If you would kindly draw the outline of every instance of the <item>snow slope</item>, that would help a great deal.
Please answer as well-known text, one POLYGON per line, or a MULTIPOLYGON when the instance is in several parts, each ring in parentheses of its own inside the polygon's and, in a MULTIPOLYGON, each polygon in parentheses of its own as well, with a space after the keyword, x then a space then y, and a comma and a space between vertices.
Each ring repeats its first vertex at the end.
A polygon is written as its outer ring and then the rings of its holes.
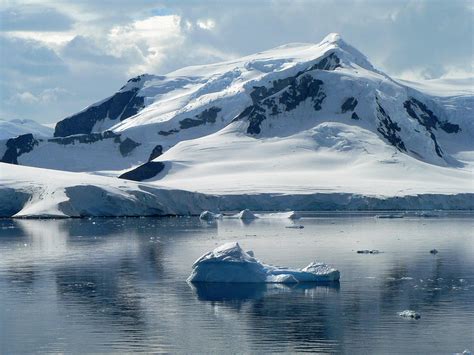
POLYGON ((4 120, 0 120, 0 140, 2 140, 16 137, 24 134, 31 133, 35 136, 44 138, 53 136, 53 129, 44 125, 42 125, 33 120, 24 119, 4 120))
POLYGON ((216 207, 216 203, 206 196, 185 191, 173 190, 130 181, 82 173, 64 172, 0 163, 0 217, 74 217, 97 216, 124 216, 181 215, 198 214, 205 209, 212 209, 216 207))
POLYGON ((395 148, 384 143, 381 138, 374 133, 356 126, 332 122, 323 122, 315 127, 284 137, 273 137, 256 139, 239 133, 240 123, 236 123, 217 133, 198 139, 181 142, 154 160, 165 164, 167 170, 147 182, 155 181, 164 186, 208 193, 227 194, 263 193, 267 192, 292 194, 325 193, 350 193, 386 196, 401 196, 426 193, 449 194, 468 192, 474 192, 474 184, 472 167, 457 168, 443 167, 426 163, 402 153, 395 148))

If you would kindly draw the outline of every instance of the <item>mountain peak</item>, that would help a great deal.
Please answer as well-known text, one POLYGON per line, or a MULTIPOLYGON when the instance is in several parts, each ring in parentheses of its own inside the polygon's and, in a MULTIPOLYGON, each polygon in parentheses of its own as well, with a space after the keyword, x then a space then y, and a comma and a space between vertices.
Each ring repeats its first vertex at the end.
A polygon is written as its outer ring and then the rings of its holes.
POLYGON ((340 44, 345 43, 342 38, 340 34, 338 33, 332 32, 334 33, 330 33, 319 43, 322 44, 327 44, 325 43, 332 44, 340 44))
POLYGON ((358 65, 368 70, 376 72, 379 74, 383 74, 383 73, 375 69, 364 54, 354 47, 343 40, 342 36, 338 33, 329 33, 319 44, 320 47, 325 47, 334 48, 346 59, 347 63, 353 63, 358 65))

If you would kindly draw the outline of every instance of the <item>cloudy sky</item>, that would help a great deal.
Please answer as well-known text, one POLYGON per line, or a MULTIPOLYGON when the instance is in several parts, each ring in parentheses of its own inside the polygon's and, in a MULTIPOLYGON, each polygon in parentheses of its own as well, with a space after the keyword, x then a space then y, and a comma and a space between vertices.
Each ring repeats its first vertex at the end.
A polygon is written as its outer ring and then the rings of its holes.
POLYGON ((318 1, 195 1, 95 0, 53 1, 46 0, 16 1, 0 0, 0 119, 29 118, 46 123, 57 121, 114 92, 130 77, 143 73, 163 74, 186 65, 210 63, 257 52, 290 42, 318 42, 329 32, 338 32, 347 41, 364 53, 375 66, 394 76, 410 79, 473 76, 473 32, 474 2, 467 0, 390 1, 386 0, 318 1))

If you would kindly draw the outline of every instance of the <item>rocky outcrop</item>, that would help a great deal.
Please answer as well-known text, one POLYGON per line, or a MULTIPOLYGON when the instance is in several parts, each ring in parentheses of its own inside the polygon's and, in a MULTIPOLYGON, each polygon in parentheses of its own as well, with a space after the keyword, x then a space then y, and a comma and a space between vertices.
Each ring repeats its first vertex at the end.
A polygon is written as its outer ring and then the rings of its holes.
POLYGON ((163 162, 156 162, 150 161, 146 163, 119 176, 119 178, 129 180, 138 181, 142 181, 153 178, 163 170, 165 166, 163 162))
POLYGON ((56 137, 63 137, 78 134, 86 134, 91 133, 97 122, 107 119, 121 121, 138 113, 144 106, 144 98, 138 94, 141 87, 148 77, 147 74, 130 79, 128 82, 120 91, 100 103, 90 106, 84 110, 74 115, 64 119, 56 124, 54 135, 56 137))
POLYGON ((234 120, 248 119, 249 123, 247 130, 247 134, 258 135, 261 131, 261 123, 270 116, 274 116, 284 112, 292 111, 300 104, 308 99, 311 99, 315 111, 321 110, 323 101, 327 97, 323 90, 323 81, 314 78, 310 73, 319 70, 332 71, 340 67, 340 59, 335 53, 331 53, 305 70, 298 72, 296 75, 285 78, 272 81, 270 86, 264 86, 254 87, 250 95, 253 105, 245 108, 234 120))
POLYGON ((210 108, 205 110, 193 118, 186 118, 180 121, 179 120, 180 128, 182 129, 186 129, 202 125, 209 123, 215 123, 216 121, 217 115, 221 110, 220 108, 216 107, 212 107, 210 108))
POLYGON ((141 144, 136 142, 129 138, 126 138, 126 139, 120 142, 119 148, 120 152, 123 157, 127 156, 137 147, 141 145, 141 144))
POLYGON ((150 154, 148 161, 151 161, 156 158, 162 155, 163 151, 163 147, 160 145, 156 145, 150 154))
POLYGON ((393 121, 384 109, 376 98, 376 114, 379 120, 377 131, 391 144, 401 151, 406 152, 406 148, 404 143, 398 134, 401 129, 397 123, 393 121))
POLYGON ((17 158, 21 155, 29 152, 33 150, 34 146, 38 145, 39 142, 40 141, 34 138, 33 134, 25 134, 19 136, 15 138, 8 139, 6 143, 7 150, 5 152, 1 160, 3 162, 13 164, 18 164, 17 158))
POLYGON ((409 116, 415 119, 428 131, 429 135, 433 142, 435 149, 436 154, 440 157, 443 157, 443 152, 437 140, 433 130, 441 129, 447 133, 457 133, 460 131, 460 127, 456 124, 452 124, 446 120, 442 120, 437 116, 423 103, 415 98, 411 97, 410 99, 404 102, 404 106, 409 116))
POLYGON ((341 106, 341 111, 342 113, 346 113, 348 111, 354 111, 354 110, 358 103, 357 99, 353 97, 348 97, 341 106))
POLYGON ((446 120, 442 120, 431 111, 425 104, 414 98, 410 98, 410 99, 404 102, 404 107, 409 115, 411 117, 415 119, 430 132, 434 129, 441 129, 447 133, 458 133, 460 129, 459 125, 450 123, 446 120))
POLYGON ((137 147, 142 145, 129 138, 122 139, 121 135, 110 131, 106 131, 102 133, 94 133, 64 137, 59 137, 48 139, 37 139, 31 134, 22 135, 16 138, 9 139, 6 143, 7 148, 3 156, 0 161, 5 163, 18 164, 18 158, 22 155, 33 151, 35 147, 45 143, 52 143, 66 146, 70 145, 91 144, 106 140, 113 140, 113 143, 118 144, 118 149, 123 157, 127 156, 137 147))

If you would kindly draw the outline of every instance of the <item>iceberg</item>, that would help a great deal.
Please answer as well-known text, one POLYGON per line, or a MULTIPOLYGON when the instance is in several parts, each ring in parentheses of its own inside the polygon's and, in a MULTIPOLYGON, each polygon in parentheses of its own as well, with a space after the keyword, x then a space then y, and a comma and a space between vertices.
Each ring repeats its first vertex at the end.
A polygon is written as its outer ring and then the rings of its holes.
POLYGON ((249 209, 245 209, 236 214, 224 216, 224 218, 229 219, 240 219, 244 221, 249 221, 260 218, 260 217, 256 215, 251 211, 249 209))
POLYGON ((235 214, 235 218, 238 218, 243 220, 247 220, 256 219, 258 218, 254 213, 247 209, 244 209, 236 215, 235 214))
POLYGON ((376 215, 375 218, 382 219, 395 219, 404 218, 404 214, 382 214, 380 215, 376 215))
POLYGON ((218 219, 222 218, 222 214, 215 213, 206 210, 201 213, 199 217, 201 220, 208 221, 215 221, 213 220, 218 219))
POLYGON ((375 249, 371 250, 357 250, 357 254, 379 254, 380 252, 379 250, 375 249))
POLYGON ((293 269, 268 265, 261 262, 249 253, 244 251, 237 242, 231 242, 218 247, 212 251, 207 253, 202 256, 193 264, 191 274, 187 281, 190 282, 213 282, 236 283, 282 283, 287 284, 303 282, 320 282, 322 283, 339 281, 340 273, 338 270, 320 262, 314 262, 301 269, 293 269))
POLYGON ((401 312, 400 311, 399 316, 406 318, 419 319, 421 318, 421 315, 418 313, 412 310, 405 310, 401 312))
POLYGON ((282 212, 266 213, 262 213, 256 214, 256 217, 260 218, 269 219, 285 219, 296 220, 301 218, 300 214, 294 211, 290 211, 288 212, 282 212))

